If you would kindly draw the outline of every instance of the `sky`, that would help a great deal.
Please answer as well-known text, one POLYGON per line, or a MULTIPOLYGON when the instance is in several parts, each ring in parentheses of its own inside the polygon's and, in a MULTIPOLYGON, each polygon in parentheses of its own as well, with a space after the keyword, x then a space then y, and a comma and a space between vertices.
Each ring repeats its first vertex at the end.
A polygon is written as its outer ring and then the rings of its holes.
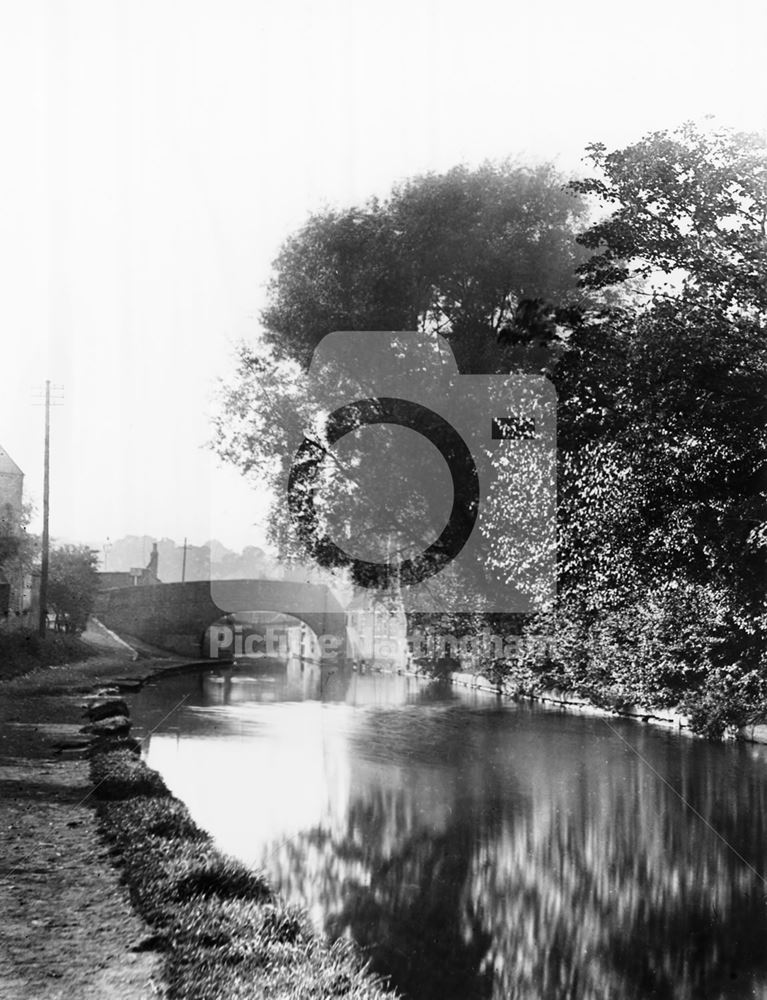
POLYGON ((611 0, 545 0, 535 3, 440 0, 237 1, 233 0, 3 0, 0 40, 0 187, 3 207, 0 228, 0 441, 25 472, 26 497, 38 507, 31 529, 39 530, 42 505, 43 412, 34 395, 46 378, 64 389, 52 413, 51 532, 55 539, 101 545, 129 533, 201 542, 214 537, 233 548, 263 543, 266 502, 206 448, 217 386, 232 376, 234 344, 256 338, 272 261, 282 242, 314 209, 357 203, 412 174, 512 155, 556 162, 564 172, 580 170, 584 146, 595 140, 617 149, 651 131, 713 114, 721 125, 767 130, 767 5, 761 0, 715 3, 662 0, 620 5, 611 0))

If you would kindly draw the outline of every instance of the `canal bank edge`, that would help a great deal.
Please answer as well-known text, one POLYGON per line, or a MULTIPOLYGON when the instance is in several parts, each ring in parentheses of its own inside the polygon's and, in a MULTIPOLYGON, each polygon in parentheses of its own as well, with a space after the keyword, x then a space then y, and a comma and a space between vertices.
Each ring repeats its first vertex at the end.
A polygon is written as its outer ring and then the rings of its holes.
MULTIPOLYGON (((492 694, 510 700, 531 702, 547 709, 606 717, 625 718, 666 728, 671 727, 690 736, 707 738, 691 730, 688 716, 671 709, 652 709, 637 705, 628 706, 622 709, 600 707, 587 699, 571 692, 564 692, 557 689, 548 689, 537 694, 525 693, 509 686, 495 684, 482 674, 462 671, 451 671, 445 677, 450 684, 492 694)), ((767 723, 756 723, 739 729, 736 733, 726 732, 725 739, 732 740, 736 739, 755 744, 767 745, 767 723)), ((406 675, 427 679, 430 675, 417 670, 408 669, 403 671, 406 675)))
MULTIPOLYGON (((351 1000, 387 1000, 395 995, 368 969, 355 947, 345 940, 330 946, 316 934, 302 915, 286 906, 261 876, 218 851, 157 774, 140 759, 140 744, 130 736, 130 710, 121 694, 135 692, 152 679, 212 667, 211 660, 136 660, 114 655, 32 671, 1 684, 3 699, 0 714, 8 732, 0 771, 23 762, 22 780, 37 788, 50 771, 57 786, 64 772, 74 781, 73 800, 62 817, 46 811, 33 812, 17 836, 12 823, 0 830, 0 841, 16 838, 18 848, 4 853, 3 882, 19 895, 19 907, 8 907, 0 934, 11 947, 0 949, 0 995, 20 1000, 58 1000, 68 994, 83 1000, 149 1000, 157 997, 204 1000, 227 996, 286 995, 346 996, 351 1000), (57 849, 42 872, 39 842, 53 836, 57 849), (271 980, 254 985, 264 968, 271 980)), ((11 795, 0 806, 13 806, 11 795)))
POLYGON ((368 968, 353 942, 343 940, 330 944, 314 931, 306 914, 286 904, 261 874, 216 848, 210 835, 195 824, 185 804, 171 794, 160 775, 142 760, 140 744, 126 735, 130 725, 126 703, 105 693, 88 706, 92 732, 112 719, 119 720, 119 732, 99 730, 101 735, 91 755, 91 777, 101 833, 111 847, 110 854, 122 870, 134 907, 153 930, 153 947, 163 952, 163 977, 169 999, 217 1000, 221 997, 293 996, 347 997, 351 1000, 384 1000, 395 996, 368 968))

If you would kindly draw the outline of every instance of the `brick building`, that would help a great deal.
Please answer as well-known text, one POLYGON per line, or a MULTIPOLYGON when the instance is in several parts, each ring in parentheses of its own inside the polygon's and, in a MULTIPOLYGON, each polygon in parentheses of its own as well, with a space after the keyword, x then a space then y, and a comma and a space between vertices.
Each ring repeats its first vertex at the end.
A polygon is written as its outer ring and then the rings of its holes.
POLYGON ((7 617, 11 608, 17 605, 23 599, 21 595, 25 588, 24 581, 17 579, 19 573, 14 563, 15 541, 21 533, 23 486, 23 472, 0 444, 0 619, 7 617))

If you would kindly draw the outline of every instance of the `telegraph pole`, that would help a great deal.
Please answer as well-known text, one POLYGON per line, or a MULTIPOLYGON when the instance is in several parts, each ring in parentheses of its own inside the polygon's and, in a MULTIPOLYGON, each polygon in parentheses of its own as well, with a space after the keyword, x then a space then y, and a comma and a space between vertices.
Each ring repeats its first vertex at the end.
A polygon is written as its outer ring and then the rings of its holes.
POLYGON ((184 538, 183 550, 182 571, 181 582, 184 583, 185 581, 186 568, 187 554, 187 537, 184 538))
POLYGON ((62 404, 63 386, 51 384, 50 380, 46 380, 44 394, 39 389, 35 389, 35 401, 40 400, 45 408, 44 474, 43 489, 43 525, 40 580, 38 632, 41 637, 45 636, 47 625, 47 608, 48 602, 50 539, 49 532, 50 470, 50 407, 62 404))
POLYGON ((50 380, 46 380, 45 387, 45 429, 44 462, 43 507, 43 527, 41 569, 39 604, 39 619, 38 630, 41 638, 45 637, 47 626, 47 613, 49 566, 49 504, 50 482, 50 391, 51 387, 50 380))

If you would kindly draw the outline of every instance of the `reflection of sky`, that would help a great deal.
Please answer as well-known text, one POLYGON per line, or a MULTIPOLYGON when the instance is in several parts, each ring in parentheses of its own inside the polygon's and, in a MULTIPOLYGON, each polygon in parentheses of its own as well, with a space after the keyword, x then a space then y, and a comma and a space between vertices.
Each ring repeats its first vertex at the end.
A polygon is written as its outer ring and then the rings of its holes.
POLYGON ((333 709, 320 703, 311 701, 284 705, 239 707, 229 710, 239 731, 224 738, 152 736, 148 758, 149 764, 161 772, 174 793, 186 802, 199 824, 213 833, 223 849, 252 862, 260 858, 264 844, 282 841, 330 816, 342 824, 349 795, 349 762, 342 731, 328 719, 333 709))
MULTIPOLYGON (((172 791, 187 804, 198 823, 213 834, 222 848, 252 863, 263 863, 265 848, 267 854, 298 833, 319 824, 335 833, 345 830, 349 800, 372 784, 400 789, 408 780, 403 768, 377 759, 374 742, 372 754, 350 746, 350 739, 363 724, 364 709, 405 704, 423 685, 408 677, 352 674, 342 686, 334 681, 335 674, 293 660, 286 673, 272 676, 255 671, 226 678, 214 673, 202 679, 205 706, 191 706, 173 719, 178 728, 172 735, 158 730, 149 740, 148 763, 161 772, 172 791), (321 692, 337 701, 313 700, 321 692)), ((422 815, 436 823, 445 795, 433 781, 422 788, 422 815)))
POLYGON ((148 758, 224 849, 266 870, 285 896, 308 907, 316 922, 334 936, 349 934, 359 942, 379 972, 392 974, 399 987, 418 1000, 466 1000, 470 997, 593 1000, 657 996, 690 1000, 767 996, 767 966, 760 943, 767 939, 763 883, 754 872, 767 864, 767 778, 762 757, 749 748, 713 746, 638 725, 528 711, 468 692, 435 693, 404 678, 354 675, 322 689, 333 701, 313 701, 324 681, 284 673, 227 688, 230 705, 207 705, 206 684, 194 704, 175 719, 180 735, 154 734, 148 758))

